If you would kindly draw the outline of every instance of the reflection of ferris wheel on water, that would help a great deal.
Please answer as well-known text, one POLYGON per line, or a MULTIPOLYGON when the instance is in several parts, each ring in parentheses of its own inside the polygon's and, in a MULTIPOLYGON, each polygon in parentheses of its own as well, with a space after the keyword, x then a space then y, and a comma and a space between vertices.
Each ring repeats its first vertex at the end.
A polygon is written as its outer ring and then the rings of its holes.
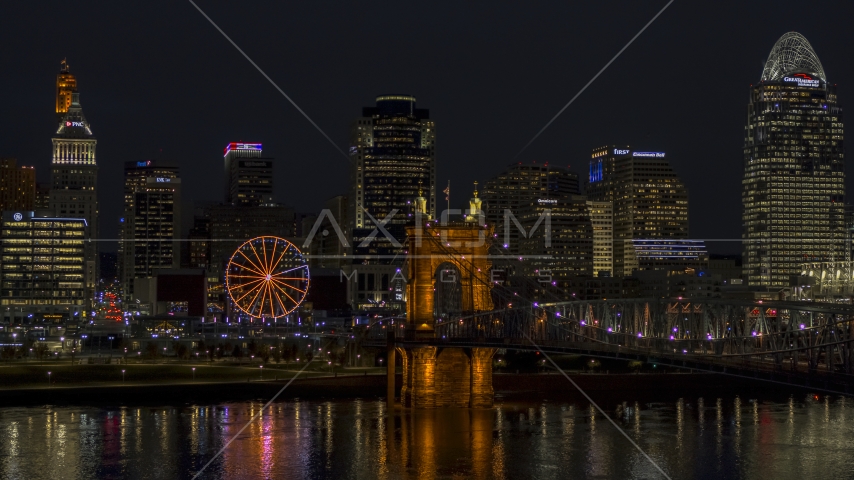
POLYGON ((233 303, 244 313, 255 318, 276 318, 284 316, 295 310, 304 301, 309 285, 309 269, 299 249, 290 242, 281 238, 269 236, 263 236, 249 240, 236 249, 229 261, 226 271, 226 288, 233 303))

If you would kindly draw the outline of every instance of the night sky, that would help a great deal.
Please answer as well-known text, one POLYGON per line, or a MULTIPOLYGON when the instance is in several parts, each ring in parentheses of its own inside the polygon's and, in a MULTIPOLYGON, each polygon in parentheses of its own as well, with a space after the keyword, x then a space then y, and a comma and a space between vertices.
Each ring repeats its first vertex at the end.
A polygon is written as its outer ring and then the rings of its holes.
MULTIPOLYGON (((198 4, 345 151, 350 122, 381 93, 412 93, 437 123, 438 190, 450 179, 454 207, 469 197, 473 180, 483 181, 501 171, 539 130, 667 1, 535 2, 246 2, 198 0, 198 4)), ((39 180, 48 181, 52 136, 55 131, 55 76, 64 57, 77 77, 83 110, 97 138, 102 237, 114 238, 120 215, 123 161, 157 158, 172 159, 181 165, 186 205, 193 200, 222 200, 222 149, 231 141, 262 142, 266 155, 276 158, 276 199, 301 211, 318 211, 326 198, 348 191, 349 163, 187 1, 118 2, 114 1, 58 2, 4 0, 0 9, 0 58, 3 107, 0 119, 0 154, 37 167, 39 180)), ((607 144, 629 144, 639 149, 663 151, 689 188, 692 238, 740 238, 742 146, 749 84, 758 82, 765 59, 777 39, 787 31, 799 31, 812 43, 832 84, 837 82, 842 105, 854 97, 853 29, 854 1, 675 1, 518 160, 570 165, 584 177, 591 148, 607 144)), ((708 244, 712 252, 739 252, 738 242, 708 244)))

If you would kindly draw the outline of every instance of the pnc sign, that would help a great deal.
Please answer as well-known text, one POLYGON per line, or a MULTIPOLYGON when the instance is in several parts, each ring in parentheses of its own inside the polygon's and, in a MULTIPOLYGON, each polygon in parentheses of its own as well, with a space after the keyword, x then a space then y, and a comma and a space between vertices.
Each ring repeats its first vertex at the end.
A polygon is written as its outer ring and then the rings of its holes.
POLYGON ((80 122, 66 121, 65 123, 66 127, 85 127, 85 123, 84 122, 80 122))
POLYGON ((783 81, 789 83, 796 83, 800 87, 808 87, 815 88, 820 86, 820 80, 816 79, 811 76, 807 74, 801 73, 790 76, 783 77, 783 81))

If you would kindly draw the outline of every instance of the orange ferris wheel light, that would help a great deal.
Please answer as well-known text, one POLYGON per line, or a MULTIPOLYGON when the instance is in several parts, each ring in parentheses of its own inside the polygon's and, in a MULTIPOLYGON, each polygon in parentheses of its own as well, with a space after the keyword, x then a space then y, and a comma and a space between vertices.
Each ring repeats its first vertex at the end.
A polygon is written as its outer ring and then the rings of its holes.
POLYGON ((270 236, 263 236, 250 239, 237 248, 228 263, 226 270, 226 286, 230 299, 239 310, 253 318, 277 318, 285 316, 297 309, 307 294, 310 281, 308 265, 299 249, 286 239, 270 236))

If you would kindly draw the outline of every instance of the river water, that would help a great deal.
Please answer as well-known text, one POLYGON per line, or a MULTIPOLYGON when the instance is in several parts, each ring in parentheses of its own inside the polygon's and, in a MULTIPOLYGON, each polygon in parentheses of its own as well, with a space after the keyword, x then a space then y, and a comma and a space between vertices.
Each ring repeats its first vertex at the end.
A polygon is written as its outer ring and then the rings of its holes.
MULTIPOLYGON (((286 478, 418 479, 431 478, 563 479, 568 478, 663 478, 646 458, 585 400, 498 401, 492 410, 396 411, 390 420, 383 402, 371 399, 346 400, 290 400, 275 403, 240 435, 200 477, 205 479, 286 478)), ((762 400, 729 395, 719 398, 682 398, 659 402, 602 402, 612 419, 673 478, 746 478, 755 479, 854 478, 854 399, 838 397, 795 396, 762 400)), ((0 408, 0 479, 190 479, 262 406, 261 401, 175 407, 78 407, 0 408)))

